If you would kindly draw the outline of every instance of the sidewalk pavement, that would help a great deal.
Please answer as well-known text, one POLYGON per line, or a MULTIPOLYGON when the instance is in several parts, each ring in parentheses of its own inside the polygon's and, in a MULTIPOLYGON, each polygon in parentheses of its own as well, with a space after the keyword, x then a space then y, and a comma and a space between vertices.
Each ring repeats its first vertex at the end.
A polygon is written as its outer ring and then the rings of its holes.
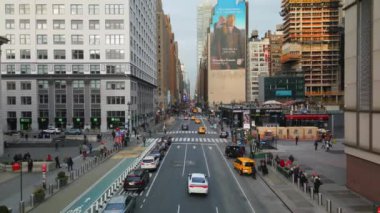
MULTIPOLYGON (((295 160, 300 166, 301 170, 305 171, 309 176, 315 172, 319 175, 323 184, 319 189, 322 194, 323 206, 318 206, 318 196, 316 193, 313 201, 309 192, 304 194, 303 189, 298 189, 297 184, 293 184, 291 180, 286 178, 274 168, 268 165, 269 173, 267 176, 261 176, 266 183, 293 212, 325 212, 327 199, 331 200, 332 208, 332 212, 337 212, 337 208, 342 208, 343 213, 372 212, 372 202, 351 191, 345 186, 346 182, 346 159, 344 151, 343 140, 339 140, 329 152, 320 149, 315 152, 313 142, 308 142, 302 141, 296 146, 294 142, 282 141, 279 142, 276 150, 272 152, 274 156, 278 155, 282 159, 287 159, 290 155, 294 156, 295 160), (313 211, 309 208, 314 206, 313 211)), ((309 178, 309 186, 313 185, 309 178)))
MULTIPOLYGON (((48 147, 44 148, 7 148, 1 160, 12 161, 13 155, 17 153, 21 153, 30 152, 32 159, 46 159, 47 154, 51 154, 53 158, 58 155, 62 164, 65 156, 77 156, 73 158, 74 164, 72 169, 80 169, 84 161, 81 155, 79 155, 79 147, 59 147, 56 152, 55 148, 48 147)), ((0 201, 1 205, 5 205, 13 210, 13 212, 18 212, 19 206, 19 202, 21 198, 20 179, 20 174, 16 173, 0 172, 0 191, 8 193, 0 193, 0 201)), ((26 203, 35 189, 42 186, 42 173, 36 173, 23 173, 22 194, 22 198, 26 203)), ((83 179, 84 181, 89 183, 82 185, 93 184, 97 179, 93 177, 102 177, 90 173, 94 172, 96 174, 103 174, 113 166, 121 159, 110 160, 98 166, 100 171, 92 171, 80 177, 77 182, 83 179), (91 176, 90 180, 87 176, 91 176)), ((58 172, 63 171, 67 172, 67 168, 61 168, 48 172, 46 175, 46 181, 47 185, 54 183, 58 172)), ((103 134, 103 139, 108 150, 112 149, 113 145, 112 136, 109 134, 103 134)), ((137 146, 142 146, 142 143, 138 144, 136 138, 132 138, 125 149, 132 149, 137 146)), ((151 129, 158 129, 162 128, 162 122, 156 125, 150 125, 151 129)), ((67 191, 67 188, 72 188, 79 193, 84 192, 69 185, 63 189, 67 191)), ((97 142, 93 143, 93 150, 96 150, 101 144, 97 142)), ((67 199, 71 200, 75 198, 70 195, 67 199)), ((96 166, 93 170, 97 170, 96 166)), ((86 158, 91 160, 91 157, 86 158)), ((71 185, 78 185, 76 183, 71 185)))

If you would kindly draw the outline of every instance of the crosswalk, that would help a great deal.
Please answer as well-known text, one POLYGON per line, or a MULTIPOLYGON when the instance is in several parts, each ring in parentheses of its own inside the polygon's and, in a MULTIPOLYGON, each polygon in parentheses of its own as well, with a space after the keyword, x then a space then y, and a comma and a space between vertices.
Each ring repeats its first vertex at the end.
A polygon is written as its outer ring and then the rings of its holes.
MULTIPOLYGON (((196 131, 168 131, 167 134, 198 134, 198 132, 196 131)), ((206 131, 206 134, 214 134, 212 135, 218 134, 217 132, 213 131, 206 131)))
POLYGON ((192 142, 197 143, 227 143, 228 141, 227 139, 223 138, 202 138, 196 137, 198 138, 182 137, 173 137, 172 140, 172 142, 177 143, 182 143, 180 142, 188 143, 192 142))

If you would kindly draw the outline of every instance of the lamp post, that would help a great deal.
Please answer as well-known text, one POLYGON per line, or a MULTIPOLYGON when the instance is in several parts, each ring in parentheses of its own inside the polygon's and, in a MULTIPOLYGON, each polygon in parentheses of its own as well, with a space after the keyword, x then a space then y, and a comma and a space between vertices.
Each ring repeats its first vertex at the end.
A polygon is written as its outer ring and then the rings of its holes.
POLYGON ((129 102, 127 103, 128 107, 128 122, 127 120, 128 124, 128 138, 130 135, 131 128, 130 121, 130 117, 131 111, 130 106, 131 108, 131 103, 129 102))

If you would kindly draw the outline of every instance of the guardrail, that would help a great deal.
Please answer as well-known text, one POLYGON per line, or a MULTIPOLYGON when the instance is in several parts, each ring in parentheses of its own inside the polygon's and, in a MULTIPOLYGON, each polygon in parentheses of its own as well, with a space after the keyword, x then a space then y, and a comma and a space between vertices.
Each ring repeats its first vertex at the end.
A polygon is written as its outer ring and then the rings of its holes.
POLYGON ((138 167, 140 162, 146 155, 148 153, 156 146, 156 142, 157 141, 153 142, 141 153, 139 157, 135 159, 131 165, 105 190, 100 197, 99 197, 92 203, 91 207, 85 210, 84 212, 87 213, 94 213, 99 212, 104 208, 106 204, 112 197, 116 192, 120 190, 120 189, 123 185, 123 182, 126 177, 130 172, 138 167))

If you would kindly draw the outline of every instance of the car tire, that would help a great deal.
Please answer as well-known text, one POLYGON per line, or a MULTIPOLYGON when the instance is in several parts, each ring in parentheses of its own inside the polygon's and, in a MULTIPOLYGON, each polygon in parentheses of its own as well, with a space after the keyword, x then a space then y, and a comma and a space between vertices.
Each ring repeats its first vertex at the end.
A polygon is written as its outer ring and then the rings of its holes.
POLYGON ((239 170, 239 174, 242 175, 243 175, 243 174, 242 170, 239 170))

